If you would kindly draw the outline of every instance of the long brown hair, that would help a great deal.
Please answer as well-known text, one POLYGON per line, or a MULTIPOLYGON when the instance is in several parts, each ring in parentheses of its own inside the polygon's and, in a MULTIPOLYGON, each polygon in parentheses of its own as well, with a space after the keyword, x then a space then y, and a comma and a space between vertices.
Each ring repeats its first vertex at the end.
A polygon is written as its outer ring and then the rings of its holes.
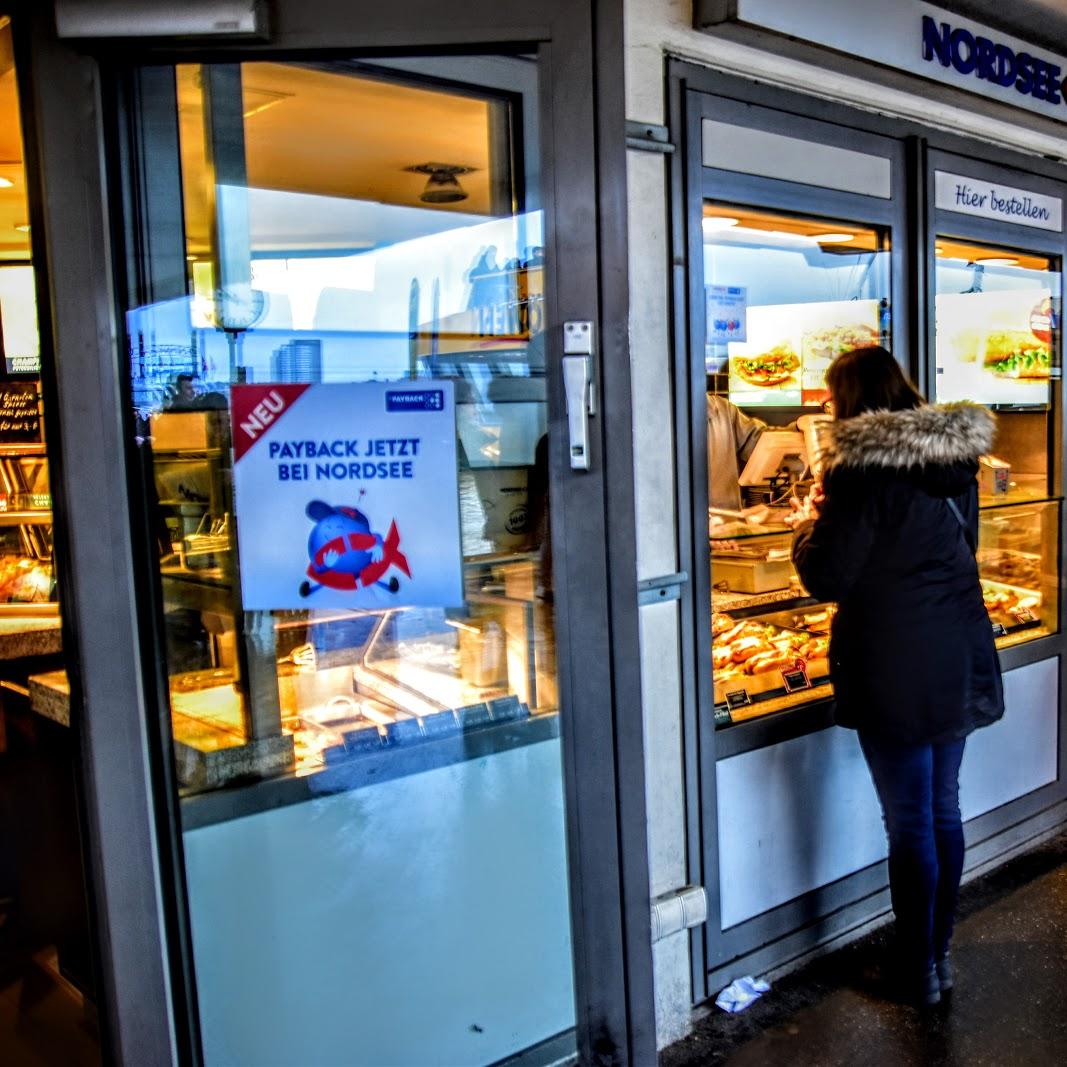
POLYGON ((885 348, 871 345, 853 349, 842 354, 830 365, 826 379, 834 407, 834 418, 847 419, 866 412, 882 410, 893 411, 918 408, 926 401, 904 375, 898 364, 885 348))

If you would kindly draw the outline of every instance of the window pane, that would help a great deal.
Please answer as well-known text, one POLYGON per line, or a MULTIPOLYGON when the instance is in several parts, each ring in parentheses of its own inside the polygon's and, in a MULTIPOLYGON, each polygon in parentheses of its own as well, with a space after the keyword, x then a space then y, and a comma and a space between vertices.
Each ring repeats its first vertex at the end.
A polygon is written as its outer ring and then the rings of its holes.
POLYGON ((1015 249, 998 248, 949 237, 936 240, 936 398, 940 401, 968 400, 989 405, 998 412, 994 454, 983 458, 979 478, 981 505, 978 561, 987 608, 1001 648, 1058 630, 1059 552, 1059 501, 1042 502, 1052 492, 1049 452, 1052 429, 1053 375, 1059 364, 1060 273, 1058 260, 1015 249))
POLYGON ((703 213, 706 331, 705 360, 711 389, 743 407, 819 407, 828 397, 824 377, 831 361, 842 351, 864 344, 889 344, 889 241, 887 231, 831 220, 779 214, 708 202, 703 213))

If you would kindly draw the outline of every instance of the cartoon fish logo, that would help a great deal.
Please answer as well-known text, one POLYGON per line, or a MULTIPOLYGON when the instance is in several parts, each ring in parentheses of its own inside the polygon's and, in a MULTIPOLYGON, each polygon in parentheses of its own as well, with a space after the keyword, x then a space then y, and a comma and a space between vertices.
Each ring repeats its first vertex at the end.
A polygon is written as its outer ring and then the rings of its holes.
POLYGON ((306 597, 324 587, 345 591, 353 591, 377 586, 393 593, 398 592, 400 583, 395 574, 385 581, 384 576, 393 567, 410 578, 411 572, 407 559, 400 549, 400 540, 395 521, 391 522, 388 534, 384 537, 372 531, 369 519, 359 510, 347 506, 335 507, 315 499, 306 506, 306 515, 314 524, 309 537, 307 578, 299 588, 300 596, 306 597))

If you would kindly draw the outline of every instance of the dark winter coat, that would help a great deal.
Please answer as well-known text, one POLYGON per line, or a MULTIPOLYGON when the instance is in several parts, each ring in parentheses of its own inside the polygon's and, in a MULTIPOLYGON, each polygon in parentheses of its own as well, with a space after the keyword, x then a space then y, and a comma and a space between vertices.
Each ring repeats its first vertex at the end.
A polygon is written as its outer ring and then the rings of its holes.
POLYGON ((800 578, 813 597, 839 603, 829 646, 838 723, 906 744, 952 741, 1000 718, 1003 712, 1002 683, 990 620, 984 607, 974 551, 978 526, 977 458, 991 449, 995 418, 983 407, 962 403, 895 412, 872 412, 833 424, 824 477, 825 500, 818 518, 796 530, 792 554, 800 578), (946 501, 953 498, 966 523, 967 533, 946 501))

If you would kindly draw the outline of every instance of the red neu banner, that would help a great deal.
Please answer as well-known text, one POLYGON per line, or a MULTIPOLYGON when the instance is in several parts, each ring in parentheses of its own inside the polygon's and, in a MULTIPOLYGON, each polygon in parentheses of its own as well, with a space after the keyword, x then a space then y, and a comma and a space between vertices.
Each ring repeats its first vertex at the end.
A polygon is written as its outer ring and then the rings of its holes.
POLYGON ((232 433, 235 461, 239 461, 272 424, 279 420, 289 407, 309 388, 309 384, 253 384, 231 386, 231 399, 232 433))

